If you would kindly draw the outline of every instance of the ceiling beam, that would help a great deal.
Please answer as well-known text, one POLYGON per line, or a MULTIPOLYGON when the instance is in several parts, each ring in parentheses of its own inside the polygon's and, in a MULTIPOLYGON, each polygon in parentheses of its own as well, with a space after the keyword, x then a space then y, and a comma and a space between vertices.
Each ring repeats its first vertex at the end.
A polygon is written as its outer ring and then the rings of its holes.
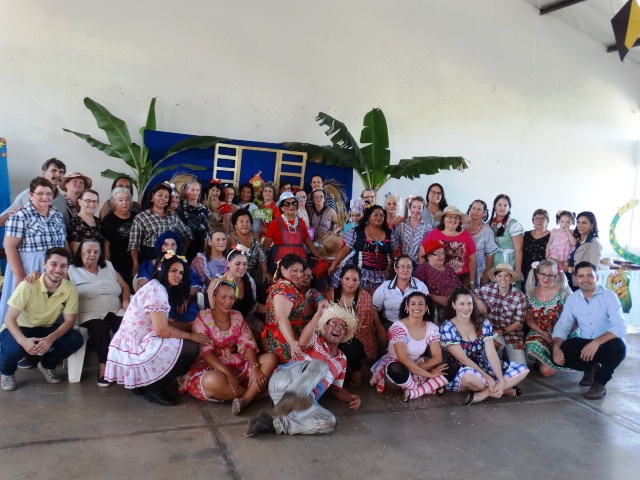
MULTIPOLYGON (((608 46, 606 48, 607 53, 618 52, 618 48, 616 44, 608 46)), ((640 39, 636 40, 632 47, 636 47, 640 46, 640 39)))
POLYGON ((569 7, 582 2, 586 0, 563 0, 549 5, 539 9, 539 14, 542 15, 548 14, 564 8, 569 7))

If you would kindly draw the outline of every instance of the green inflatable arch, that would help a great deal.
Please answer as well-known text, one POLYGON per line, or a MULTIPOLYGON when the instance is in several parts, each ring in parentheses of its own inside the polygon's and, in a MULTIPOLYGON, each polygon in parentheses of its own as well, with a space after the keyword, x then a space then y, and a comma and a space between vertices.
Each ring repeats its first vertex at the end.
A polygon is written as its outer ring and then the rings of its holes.
POLYGON ((619 208, 609 227, 609 240, 614 250, 624 259, 636 264, 640 264, 640 256, 634 254, 622 248, 618 242, 615 233, 616 226, 618 221, 622 215, 635 208, 640 204, 640 200, 633 198, 626 204, 619 208))

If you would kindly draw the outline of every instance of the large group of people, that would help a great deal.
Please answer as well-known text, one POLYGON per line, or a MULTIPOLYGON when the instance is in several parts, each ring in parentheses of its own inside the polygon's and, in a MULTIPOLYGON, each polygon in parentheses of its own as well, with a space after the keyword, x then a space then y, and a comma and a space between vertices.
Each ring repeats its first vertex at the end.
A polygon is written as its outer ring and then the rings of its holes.
POLYGON ((0 361, 1 389, 16 390, 16 368, 39 368, 48 383, 59 383, 56 366, 82 346, 83 338, 74 327, 85 329, 99 361, 98 386, 107 387, 116 381, 151 402, 167 406, 179 404, 178 392, 203 401, 228 402, 236 416, 255 399, 271 397, 273 412, 262 411, 249 421, 245 434, 273 433, 292 434, 328 433, 335 428, 335 416, 317 403, 326 391, 355 410, 360 407, 360 397, 347 391, 344 385, 359 386, 368 365, 371 372, 369 383, 379 393, 398 390, 405 401, 431 394, 462 392, 467 406, 487 399, 523 395, 519 385, 534 366, 546 378, 560 371, 582 371, 586 399, 600 399, 625 353, 625 325, 617 296, 595 284, 601 249, 596 218, 589 210, 576 215, 563 209, 556 216, 558 228, 548 231, 549 215, 543 208, 533 212, 530 232, 511 215, 511 198, 505 194, 497 195, 491 205, 478 198, 465 211, 447 203, 443 186, 433 182, 422 196, 390 194, 377 203, 375 191, 365 190, 352 204, 349 223, 338 199, 326 191, 324 177, 313 174, 307 193, 285 181, 279 188, 267 182, 258 193, 250 183, 238 188, 214 179, 205 190, 196 177, 179 185, 169 182, 154 184, 140 206, 132 201, 133 187, 129 177, 115 179, 107 202, 100 207, 100 197, 89 178, 77 171, 67 176, 65 163, 52 158, 0 219, 7 229, 3 242, 8 263, 0 307, 0 361), (343 244, 334 256, 327 255, 324 242, 338 236, 343 244))

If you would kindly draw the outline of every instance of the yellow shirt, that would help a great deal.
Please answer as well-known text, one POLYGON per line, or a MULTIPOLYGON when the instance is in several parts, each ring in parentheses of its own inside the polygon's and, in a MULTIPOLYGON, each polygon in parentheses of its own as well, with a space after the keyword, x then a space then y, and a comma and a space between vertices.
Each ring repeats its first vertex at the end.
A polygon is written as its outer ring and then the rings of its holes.
MULTIPOLYGON (((7 303, 14 308, 21 311, 17 320, 18 326, 30 328, 51 326, 57 320, 61 313, 70 314, 76 314, 78 310, 78 296, 75 286, 69 281, 64 279, 53 294, 49 295, 44 280, 46 275, 42 275, 35 283, 31 284, 22 281, 15 290, 7 303)), ((2 331, 7 327, 3 324, 2 331)))

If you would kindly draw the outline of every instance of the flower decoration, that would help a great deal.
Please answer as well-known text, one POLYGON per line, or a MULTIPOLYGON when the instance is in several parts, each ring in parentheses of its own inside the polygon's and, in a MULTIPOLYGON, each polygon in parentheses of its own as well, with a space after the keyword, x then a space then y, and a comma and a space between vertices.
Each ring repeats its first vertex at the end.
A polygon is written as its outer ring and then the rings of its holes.
POLYGON ((167 260, 175 256, 175 257, 179 258, 182 262, 186 264, 187 260, 185 256, 177 255, 175 253, 172 249, 169 249, 164 255, 161 260, 158 264, 157 270, 160 271, 164 262, 164 260, 167 260))

